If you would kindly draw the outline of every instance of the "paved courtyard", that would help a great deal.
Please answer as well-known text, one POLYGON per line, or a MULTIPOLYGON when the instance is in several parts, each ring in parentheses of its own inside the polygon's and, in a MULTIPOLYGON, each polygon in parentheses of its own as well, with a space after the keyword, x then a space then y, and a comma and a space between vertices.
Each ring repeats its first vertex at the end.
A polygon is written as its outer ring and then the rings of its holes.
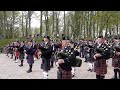
MULTIPOLYGON (((12 61, 14 60, 9 58, 4 54, 0 54, 0 79, 43 79, 42 69, 40 69, 41 59, 35 61, 33 67, 33 71, 34 72, 30 73, 25 72, 27 71, 29 67, 26 60, 24 61, 24 65, 23 67, 19 67, 20 62, 16 63, 14 62, 16 61, 12 61)), ((76 68, 76 76, 72 79, 95 79, 95 77, 96 77, 94 72, 91 72, 87 71, 88 67, 87 63, 84 62, 84 59, 82 65, 83 66, 76 68)), ((113 75, 113 69, 111 64, 111 60, 108 60, 108 73, 106 75, 105 79, 110 79, 113 75)), ((57 79, 57 68, 54 64, 54 68, 51 69, 49 73, 49 79, 57 79)))

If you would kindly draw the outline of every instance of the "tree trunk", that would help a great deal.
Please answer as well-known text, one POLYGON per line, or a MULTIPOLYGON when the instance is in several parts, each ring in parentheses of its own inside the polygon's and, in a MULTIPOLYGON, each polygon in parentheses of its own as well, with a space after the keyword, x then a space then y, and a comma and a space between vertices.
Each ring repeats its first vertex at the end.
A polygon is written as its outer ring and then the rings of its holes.
POLYGON ((23 26, 24 28, 23 23, 23 10, 22 12, 22 35, 24 38, 24 29, 23 26))
MULTIPOLYGON (((118 21, 119 19, 117 14, 117 22, 116 26, 117 30, 116 31, 118 36, 119 27, 118 29, 119 26, 118 21)), ((120 12, 116 13, 119 14, 119 13, 120 12)))
MULTIPOLYGON (((83 19, 84 25, 84 29, 83 27, 84 33, 84 38, 86 38, 86 30, 85 26, 86 26, 85 18, 83 19)), ((83 16, 85 16, 85 11, 84 14, 83 16)))
POLYGON ((15 11, 12 11, 13 15, 13 21, 12 28, 12 32, 13 36, 12 36, 14 39, 14 28, 15 16, 15 11))
POLYGON ((42 12, 44 11, 40 11, 41 14, 40 19, 40 37, 42 37, 42 12))
POLYGON ((63 34, 66 35, 66 31, 64 30, 66 30, 65 19, 65 10, 64 13, 64 27, 63 34))
POLYGON ((28 15, 29 21, 29 30, 31 33, 31 11, 28 11, 28 15))
POLYGON ((89 35, 89 24, 88 26, 89 22, 88 24, 89 18, 89 10, 87 13, 86 25, 86 29, 87 39, 90 37, 88 37, 89 35))
POLYGON ((68 19, 67 28, 67 36, 70 37, 69 32, 69 25, 70 21, 68 19))
POLYGON ((92 21, 93 13, 92 15, 93 12, 91 10, 89 17, 89 27, 88 31, 89 29, 88 39, 92 39, 92 27, 91 29, 92 25, 92 21))
POLYGON ((28 35, 28 15, 26 15, 26 38, 28 35))
POLYGON ((48 11, 46 11, 45 20, 46 26, 46 30, 45 35, 48 35, 48 11))
POLYGON ((54 29, 54 15, 55 17, 54 12, 53 10, 52 19, 52 23, 53 21, 52 26, 53 24, 52 29, 52 34, 54 39, 56 40, 56 36, 54 35, 56 35, 54 29))
POLYGON ((3 11, 4 17, 4 27, 3 34, 5 38, 6 36, 6 11, 3 11))
POLYGON ((57 35, 58 33, 59 35, 59 12, 57 13, 56 11, 56 37, 57 35))

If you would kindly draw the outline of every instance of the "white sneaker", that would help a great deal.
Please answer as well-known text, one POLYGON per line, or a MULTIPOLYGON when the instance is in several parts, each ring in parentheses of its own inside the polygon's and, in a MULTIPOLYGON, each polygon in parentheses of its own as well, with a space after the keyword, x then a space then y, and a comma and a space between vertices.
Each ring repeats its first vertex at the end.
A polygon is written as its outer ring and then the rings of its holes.
POLYGON ((43 72, 44 79, 48 79, 48 74, 45 72, 43 72))

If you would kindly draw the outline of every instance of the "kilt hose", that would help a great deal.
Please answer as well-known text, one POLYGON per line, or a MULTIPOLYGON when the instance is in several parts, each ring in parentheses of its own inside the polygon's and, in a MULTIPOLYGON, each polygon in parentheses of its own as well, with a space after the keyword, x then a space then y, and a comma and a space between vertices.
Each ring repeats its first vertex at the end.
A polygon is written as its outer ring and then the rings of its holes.
POLYGON ((106 60, 102 59, 98 59, 94 61, 94 72, 98 75, 102 75, 107 74, 107 67, 106 60))
POLYGON ((112 59, 112 66, 115 68, 120 68, 120 56, 114 56, 112 59))
POLYGON ((39 55, 38 57, 38 53, 39 51, 37 49, 34 56, 38 59, 39 55))
POLYGON ((15 52, 15 56, 18 60, 19 56, 19 51, 16 50, 15 52))

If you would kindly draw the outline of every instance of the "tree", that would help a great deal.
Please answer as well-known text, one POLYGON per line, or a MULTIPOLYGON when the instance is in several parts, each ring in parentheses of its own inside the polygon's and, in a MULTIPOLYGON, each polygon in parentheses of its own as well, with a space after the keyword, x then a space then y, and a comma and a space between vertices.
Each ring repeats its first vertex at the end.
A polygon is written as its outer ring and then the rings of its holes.
POLYGON ((66 34, 65 30, 66 30, 65 18, 65 10, 64 13, 64 27, 63 34, 65 35, 66 34))
POLYGON ((42 37, 42 19, 43 11, 40 11, 40 15, 41 13, 40 18, 40 37, 42 37))

